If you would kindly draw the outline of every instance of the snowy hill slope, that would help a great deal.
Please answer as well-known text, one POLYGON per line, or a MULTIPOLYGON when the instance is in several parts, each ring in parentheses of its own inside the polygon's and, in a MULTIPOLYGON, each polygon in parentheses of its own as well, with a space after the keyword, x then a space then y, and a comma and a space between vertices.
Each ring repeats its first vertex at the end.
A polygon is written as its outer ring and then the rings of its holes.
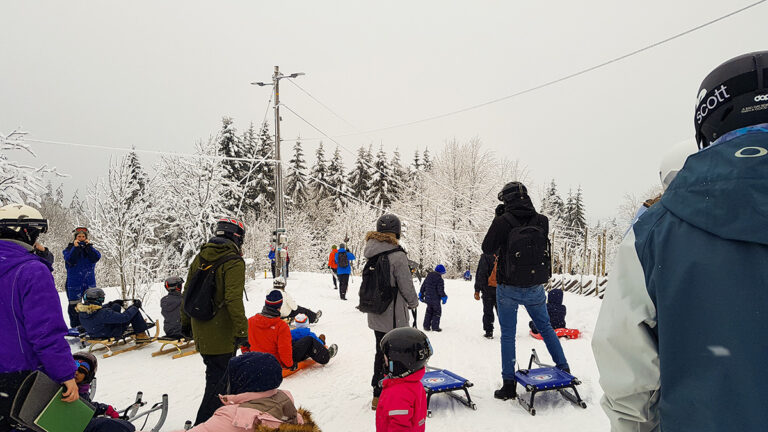
MULTIPOLYGON (((465 377, 475 384, 469 391, 479 409, 474 411, 443 395, 433 396, 431 406, 434 414, 427 422, 427 430, 468 431, 486 431, 513 428, 517 430, 568 430, 595 431, 608 429, 608 422, 598 404, 602 392, 598 384, 598 373, 590 347, 592 333, 600 304, 598 299, 565 293, 564 303, 568 308, 567 325, 582 330, 582 337, 575 340, 561 339, 572 370, 584 383, 578 389, 589 406, 585 410, 572 405, 555 392, 537 396, 535 417, 528 414, 517 402, 494 400, 492 392, 501 385, 499 331, 496 324, 496 339, 487 340, 482 337, 482 303, 474 300, 472 282, 449 279, 446 283, 447 304, 443 306, 442 333, 427 332, 436 353, 429 362, 431 366, 445 368, 465 377)), ((291 391, 300 405, 310 410, 323 431, 375 431, 374 412, 370 410, 371 391, 370 382, 374 353, 374 335, 367 327, 365 315, 355 309, 360 278, 352 277, 347 302, 341 301, 333 288, 330 274, 292 273, 287 287, 301 306, 323 310, 323 316, 313 329, 317 334, 326 333, 329 343, 339 344, 339 354, 327 366, 308 369, 285 379, 281 388, 291 391)), ((164 392, 170 395, 170 410, 163 431, 181 430, 186 419, 194 419, 204 387, 204 368, 199 354, 174 360, 169 356, 151 358, 150 353, 160 348, 157 344, 106 359, 99 358, 97 401, 114 405, 117 410, 130 405, 139 389, 144 392, 144 399, 154 404, 164 392)), ((536 348, 543 362, 552 362, 543 343, 528 336, 528 316, 521 307, 518 321, 517 350, 519 364, 526 368, 531 348, 536 348)), ((265 292, 271 285, 271 279, 258 279, 247 284, 246 312, 249 317, 261 310, 265 292)), ((157 284, 144 302, 145 308, 152 318, 161 320, 158 300, 165 294, 161 284, 157 284)), ((118 296, 116 289, 107 289, 107 300, 118 296)), ((419 329, 426 306, 422 303, 419 308, 419 329)), ((62 308, 66 309, 66 297, 62 295, 62 308)))

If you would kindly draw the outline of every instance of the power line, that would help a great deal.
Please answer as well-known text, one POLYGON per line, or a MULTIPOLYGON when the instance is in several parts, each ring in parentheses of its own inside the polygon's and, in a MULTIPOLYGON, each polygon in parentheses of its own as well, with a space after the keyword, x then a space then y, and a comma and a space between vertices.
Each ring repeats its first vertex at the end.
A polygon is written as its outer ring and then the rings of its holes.
POLYGON ((355 129, 359 129, 357 127, 338 114, 333 110, 302 87, 296 83, 293 79, 289 79, 288 81, 295 86, 304 93, 339 119, 348 125, 355 129))
MULTIPOLYGON (((473 105, 467 107, 417 120, 400 123, 374 129, 349 133, 335 136, 337 138, 347 137, 375 133, 414 125, 456 115, 462 113, 474 110, 520 96, 539 90, 588 73, 652 49, 709 26, 745 11, 763 3, 768 0, 760 0, 694 27, 659 41, 595 65, 564 76, 511 94, 473 105)), ((310 141, 319 139, 321 138, 306 138, 305 140, 310 141)))

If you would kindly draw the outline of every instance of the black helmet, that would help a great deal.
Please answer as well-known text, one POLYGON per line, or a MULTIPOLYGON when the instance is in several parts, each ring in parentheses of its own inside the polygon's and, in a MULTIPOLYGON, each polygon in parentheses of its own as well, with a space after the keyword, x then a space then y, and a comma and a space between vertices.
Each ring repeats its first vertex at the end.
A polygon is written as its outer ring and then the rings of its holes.
POLYGON ((703 80, 699 89, 694 121, 697 141, 699 148, 704 148, 726 133, 744 127, 768 122, 768 60, 768 51, 760 51, 739 56, 727 61, 716 68, 703 80))
POLYGON ((105 298, 105 292, 101 288, 93 287, 95 288, 90 288, 85 291, 84 298, 84 304, 92 304, 103 305, 105 298))
POLYGON ((517 199, 525 198, 528 194, 527 189, 524 184, 516 181, 506 183, 498 195, 498 200, 506 203, 517 199))
POLYGON ((181 277, 177 276, 170 276, 165 281, 165 289, 168 291, 181 291, 184 281, 181 277))
POLYGON ((405 327, 392 330, 385 335, 380 342, 380 346, 385 357, 386 365, 390 375, 397 378, 406 376, 426 366, 428 360, 434 352, 428 338, 425 334, 416 328, 405 327))
POLYGON ((48 221, 42 217, 39 211, 29 206, 22 204, 10 204, 0 208, 0 238, 8 238, 17 239, 30 245, 34 245, 39 235, 46 232, 48 228, 48 221))
POLYGON ((81 351, 74 354, 73 355, 75 362, 83 362, 88 364, 88 373, 86 374, 82 384, 90 384, 94 378, 97 370, 98 364, 97 359, 92 353, 81 351))
POLYGON ((377 220, 376 227, 377 232, 384 233, 394 233, 399 240, 401 233, 401 222, 398 217, 393 214, 384 214, 377 220))
POLYGON ((223 218, 218 220, 215 230, 215 236, 227 238, 233 241, 239 247, 241 247, 243 243, 245 232, 245 228, 243 223, 235 219, 229 218, 223 218))

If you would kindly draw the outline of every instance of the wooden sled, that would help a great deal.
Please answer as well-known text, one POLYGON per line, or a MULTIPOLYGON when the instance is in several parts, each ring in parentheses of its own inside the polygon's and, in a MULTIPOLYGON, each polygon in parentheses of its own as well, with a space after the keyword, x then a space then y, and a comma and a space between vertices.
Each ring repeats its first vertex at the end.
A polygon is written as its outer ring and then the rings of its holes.
POLYGON ((183 350, 190 347, 194 347, 194 341, 183 338, 179 339, 159 338, 158 342, 162 344, 159 350, 150 354, 154 357, 176 352, 171 358, 176 359, 198 353, 196 349, 184 352, 183 350), (166 348, 169 344, 171 348, 166 348))
POLYGON ((154 326, 156 330, 155 335, 146 342, 143 342, 139 344, 134 343, 133 345, 127 346, 129 342, 133 341, 134 337, 128 336, 120 339, 110 338, 91 338, 87 337, 83 339, 83 343, 90 345, 88 351, 89 352, 94 352, 106 349, 107 351, 103 356, 104 359, 124 352, 136 350, 148 345, 157 340, 159 336, 159 321, 156 321, 154 326), (120 347, 122 348, 113 350, 112 347, 120 347))

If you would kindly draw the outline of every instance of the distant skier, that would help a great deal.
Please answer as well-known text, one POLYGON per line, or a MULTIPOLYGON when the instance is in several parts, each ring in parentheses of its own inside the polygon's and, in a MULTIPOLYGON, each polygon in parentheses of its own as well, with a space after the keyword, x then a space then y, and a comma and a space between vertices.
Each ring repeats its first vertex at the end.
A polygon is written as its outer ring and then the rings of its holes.
POLYGON ((165 287, 167 295, 161 298, 160 304, 163 317, 163 328, 166 337, 175 339, 179 339, 183 338, 182 332, 181 317, 182 296, 181 292, 183 288, 184 281, 181 277, 175 276, 171 276, 165 280, 165 287))
POLYGON ((74 240, 63 251, 67 273, 66 286, 67 297, 69 301, 68 311, 70 322, 70 327, 75 328, 80 325, 79 316, 75 309, 78 303, 80 303, 86 290, 90 288, 96 287, 95 274, 95 265, 100 260, 101 256, 100 252, 93 246, 88 237, 89 233, 88 229, 84 227, 77 227, 74 231, 74 240))
POLYGON ((337 245, 333 245, 332 250, 329 255, 328 260, 328 267, 331 269, 334 289, 337 289, 337 266, 335 258, 337 251, 337 245))
POLYGON ((444 281, 442 277, 446 272, 445 268, 442 264, 438 264, 433 272, 429 273, 422 284, 419 295, 419 300, 427 304, 427 308, 424 319, 423 326, 425 331, 432 331, 441 332, 440 323, 442 312, 441 302, 445 304, 448 298, 444 290, 444 281))
POLYGON ((346 297, 351 270, 351 262, 356 259, 354 254, 346 250, 346 244, 341 243, 337 252, 335 255, 335 260, 337 264, 337 273, 339 280, 339 292, 341 300, 347 300, 346 297))

